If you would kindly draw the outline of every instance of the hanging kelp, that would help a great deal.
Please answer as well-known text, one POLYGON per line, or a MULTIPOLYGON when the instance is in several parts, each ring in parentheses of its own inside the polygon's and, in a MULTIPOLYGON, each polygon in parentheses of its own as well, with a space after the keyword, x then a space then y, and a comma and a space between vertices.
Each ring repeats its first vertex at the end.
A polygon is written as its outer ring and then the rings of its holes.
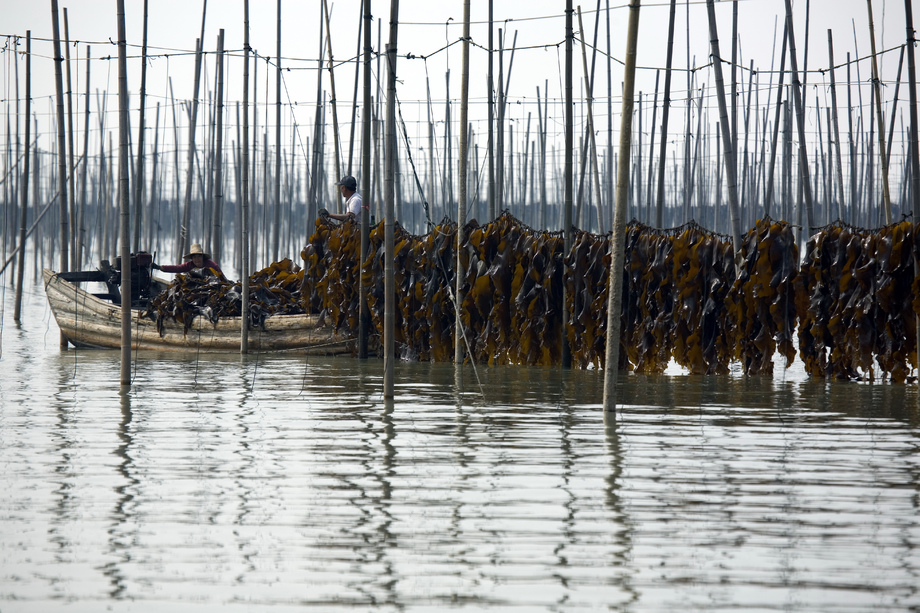
POLYGON ((753 228, 744 237, 739 275, 732 286, 727 301, 729 318, 731 358, 741 364, 746 374, 773 374, 773 358, 777 348, 786 360, 786 368, 791 364, 796 354, 794 339, 797 315, 795 303, 796 280, 798 273, 798 253, 792 225, 767 219, 759 219, 753 228))
POLYGON ((799 345, 806 370, 811 376, 844 379, 873 379, 876 371, 896 382, 904 382, 916 358, 916 314, 920 313, 920 303, 910 301, 920 287, 920 281, 915 272, 915 227, 905 221, 872 231, 837 223, 821 229, 810 238, 799 278, 796 304, 799 318, 799 345))
MULTIPOLYGON (((792 225, 763 218, 745 236, 736 262, 731 240, 692 223, 664 231, 634 222, 627 227, 621 324, 621 368, 646 373, 661 373, 672 361, 697 374, 724 374, 736 363, 748 374, 771 374, 777 350, 788 366, 797 354, 793 336, 799 320, 799 350, 810 375, 849 378, 871 376, 875 368, 898 382, 906 377, 913 359, 915 326, 909 292, 920 293, 920 281, 913 282, 913 225, 904 222, 872 233, 834 224, 813 235, 801 272, 792 225)), ((561 234, 532 230, 506 212, 487 225, 469 224, 461 251, 467 271, 461 313, 468 359, 490 364, 559 365, 565 329, 574 367, 604 367, 610 238, 576 230, 571 251, 563 255, 561 234), (563 286, 568 297, 568 311, 563 313, 563 286)), ((397 288, 396 343, 405 359, 451 361, 455 330, 454 282, 456 225, 446 218, 426 236, 411 236, 397 224, 394 256, 397 288)), ((302 254, 305 265, 300 303, 314 312, 324 311, 339 331, 354 332, 357 327, 357 224, 349 220, 340 224, 322 216, 302 254)), ((372 228, 363 273, 377 343, 384 316, 384 224, 372 228)))

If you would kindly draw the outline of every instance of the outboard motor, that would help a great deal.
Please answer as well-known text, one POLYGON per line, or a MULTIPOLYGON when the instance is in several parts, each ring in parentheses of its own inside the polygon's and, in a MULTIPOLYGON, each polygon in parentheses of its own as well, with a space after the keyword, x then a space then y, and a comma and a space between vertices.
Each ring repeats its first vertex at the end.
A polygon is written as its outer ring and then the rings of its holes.
MULTIPOLYGON (((153 256, 147 252, 142 251, 130 255, 130 272, 131 276, 132 308, 145 308, 152 297, 151 292, 151 266, 153 262, 153 256)), ((106 283, 110 286, 121 286, 122 257, 117 257, 114 268, 109 268, 106 283)))

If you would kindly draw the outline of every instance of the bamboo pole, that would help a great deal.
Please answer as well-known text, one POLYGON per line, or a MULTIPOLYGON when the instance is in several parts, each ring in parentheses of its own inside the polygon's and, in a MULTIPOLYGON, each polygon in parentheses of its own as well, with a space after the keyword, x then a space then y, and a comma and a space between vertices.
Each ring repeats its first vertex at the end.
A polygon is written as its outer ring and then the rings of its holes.
MULTIPOLYGON (((737 187, 737 171, 734 164, 735 158, 730 130, 722 129, 722 143, 725 150, 723 154, 726 176, 728 180, 729 211, 736 262, 741 250, 741 234, 737 187)), ((716 78, 716 91, 720 115, 720 121, 723 126, 729 125, 728 110, 726 106, 722 73, 721 59, 715 15, 714 0, 707 0, 707 8, 709 20, 709 27, 713 59, 712 60, 716 78)))
POLYGON ((274 220, 272 234, 272 261, 277 262, 280 258, 280 235, 282 230, 280 221, 281 205, 281 96, 281 80, 282 76, 281 67, 281 0, 277 0, 276 39, 276 70, 275 143, 274 212, 274 220))
POLYGON ((119 57, 118 62, 119 130, 119 173, 120 231, 121 283, 121 372, 120 382, 123 389, 131 385, 131 307, 133 295, 131 273, 129 232, 130 218, 130 191, 129 177, 128 126, 129 103, 127 81, 127 61, 124 0, 117 0, 118 42, 119 57))
POLYGON ((146 69, 148 10, 148 0, 144 0, 143 9, 141 68, 140 101, 138 137, 138 144, 134 190, 134 228, 133 243, 135 250, 140 250, 140 230, 144 207, 145 183, 145 123, 146 101, 146 69))
MULTIPOLYGON (((72 91, 68 11, 64 6, 63 14, 65 41, 64 49, 66 72, 66 91, 68 138, 67 163, 69 168, 74 168, 74 139, 72 91)), ((79 261, 76 257, 77 253, 76 245, 75 182, 73 172, 69 173, 68 196, 69 220, 69 249, 71 260, 70 269, 79 269, 79 261)))
MULTIPOLYGON (((362 121, 362 193, 365 198, 371 199, 371 104, 371 58, 373 51, 371 44, 371 0, 363 0, 364 40, 363 102, 362 121)), ((369 310, 367 303, 367 289, 362 273, 359 278, 359 320, 358 357, 363 360, 368 357, 369 310)), ((360 271, 363 272, 364 262, 367 256, 369 237, 369 210, 370 200, 361 208, 360 271)))
POLYGON ((150 183, 150 193, 147 201, 152 205, 156 202, 156 215, 157 223, 149 223, 147 227, 147 245, 155 245, 155 249, 159 248, 160 241, 158 229, 155 243, 153 230, 155 227, 159 228, 160 210, 160 202, 157 175, 158 169, 160 117, 160 102, 158 101, 156 105, 154 137, 154 142, 151 162, 152 164, 150 183))
MULTIPOLYGON (((65 133, 63 84, 62 67, 63 59, 61 53, 59 27, 59 14, 57 0, 51 0, 53 39, 55 70, 55 81, 57 105, 57 140, 58 180, 59 190, 61 194, 60 203, 60 272, 65 272, 69 270, 69 257, 68 246, 70 238, 68 227, 68 205, 66 144, 65 133)), ((68 343, 66 337, 61 332, 60 337, 60 349, 67 349, 68 343)))
POLYGON ((796 124, 799 140, 799 167, 801 175, 801 185, 804 192, 805 208, 807 220, 807 230, 809 234, 815 228, 813 208, 813 201, 810 182, 805 132, 805 113, 797 67, 797 63, 793 21, 792 17, 791 0, 785 0, 786 10, 786 19, 788 26, 790 65, 792 76, 792 84, 793 100, 796 111, 796 124))
MULTIPOLYGON (((540 207, 538 227, 543 230, 547 229, 546 209, 547 205, 546 184, 546 137, 548 117, 544 120, 543 104, 541 100, 540 87, 536 86, 537 96, 538 120, 538 125, 540 145, 540 163, 541 171, 539 176, 540 190, 540 207)), ((547 84, 549 80, 545 80, 547 84)))
POLYGON ((836 92, 835 67, 833 49, 833 39, 832 30, 828 28, 828 53, 830 66, 829 68, 830 76, 832 112, 836 161, 836 173, 838 184, 838 207, 837 211, 838 219, 844 220, 844 211, 846 207, 845 200, 845 189, 843 179, 843 175, 842 158, 840 148, 840 134, 839 129, 838 106, 836 92))
POLYGON ((881 105, 880 79, 876 54, 876 50, 872 4, 872 0, 867 0, 872 66, 872 76, 874 88, 876 117, 878 128, 879 154, 882 174, 883 202, 883 209, 886 224, 890 224, 892 220, 891 211, 891 202, 889 186, 887 149, 885 143, 885 135, 882 104, 881 105))
POLYGON ((617 194, 610 248, 612 256, 609 277, 608 303, 603 403, 605 414, 614 412, 616 408, 616 382, 618 374, 623 274, 625 255, 625 243, 626 203, 629 187, 629 162, 632 126, 632 112, 636 63, 636 50, 640 0, 631 0, 629 14, 620 133, 618 174, 617 181, 617 194))
POLYGON ((788 25, 784 23, 784 28, 783 41, 781 53, 780 72, 779 80, 777 88, 777 98, 775 116, 774 120, 769 171, 766 187, 766 193, 764 203, 764 213, 766 217, 770 216, 772 211, 774 187, 775 169, 778 136, 781 122, 781 114, 783 107, 783 97, 785 69, 785 62, 788 44, 788 25))
MULTIPOLYGON (((357 109, 357 101, 359 85, 359 79, 361 64, 360 60, 361 56, 362 35, 364 18, 363 13, 365 0, 362 0, 359 12, 357 44, 355 67, 355 73, 349 143, 348 163, 346 173, 353 177, 352 167, 355 133, 355 128, 357 109)), ((279 67, 280 65, 280 45, 279 47, 279 67)), ((280 33, 278 38, 280 39, 280 33)))
POLYGON ((603 233, 604 225, 602 211, 602 204, 600 186, 600 176, 597 158, 597 152, 593 116, 593 93, 592 80, 588 71, 586 52, 586 45, 584 39, 584 30, 580 4, 577 8, 583 67, 587 101, 587 127, 591 152, 591 161, 593 174, 597 212, 598 233, 603 233))
MULTIPOLYGON (((324 21, 320 18, 320 44, 317 69, 316 98, 316 104, 314 116, 313 148, 312 153, 308 208, 308 219, 314 219, 320 208, 317 192, 320 170, 319 166, 320 158, 320 150, 322 139, 322 62, 324 55, 323 35, 324 27, 324 21)), ((324 8, 320 7, 321 13, 324 8)))
POLYGON ((391 0, 389 41, 386 46, 387 68, 386 133, 385 154, 385 251, 387 255, 385 265, 384 357, 384 398, 394 398, 395 343, 395 311, 396 307, 394 257, 395 212, 394 208, 396 159, 396 118, 395 113, 397 44, 399 0, 391 0))
MULTIPOLYGON (((918 135, 918 103, 916 89, 917 85, 916 66, 914 51, 914 47, 916 43, 916 34, 913 24, 911 0, 905 0, 906 40, 908 63, 909 114, 910 118, 909 128, 910 132, 909 138, 910 146, 910 165, 912 206, 911 210, 915 224, 920 218, 920 147, 918 135)), ((918 326, 918 352, 920 352, 920 326, 918 326)), ((920 356, 917 363, 920 364, 920 356)))
MULTIPOLYGON (((647 183, 645 210, 646 208, 646 222, 652 224, 652 187, 653 177, 654 151, 655 143, 659 86, 660 70, 656 70, 655 90, 653 99, 653 103, 650 140, 649 142, 648 167, 646 179, 647 183)), ((612 147, 608 146, 608 150, 612 147)))
POLYGON ((855 216, 856 204, 856 168, 855 164, 856 154, 856 150, 854 138, 852 90, 851 81, 851 70, 850 53, 847 52, 846 64, 847 70, 847 108, 848 136, 849 162, 849 197, 848 195, 849 209, 847 212, 847 219, 853 220, 855 216))
MULTIPOLYGON (((573 15, 572 0, 566 0, 565 51, 565 73, 564 82, 565 110, 564 194, 563 215, 563 253, 569 254, 573 243, 572 220, 573 194, 573 160, 574 138, 574 120, 572 71, 573 37, 573 15)), ((571 355, 568 340, 568 307, 571 299, 563 286, 563 307, 562 311, 563 323, 561 358, 561 366, 566 369, 571 367, 571 355)))
POLYGON ((470 0, 464 0, 464 11, 460 115, 460 144, 458 174, 459 190, 456 253, 456 293, 455 316, 456 325, 454 362, 461 365, 463 361, 463 334, 461 309, 464 296, 462 291, 466 276, 461 255, 461 251, 466 239, 464 230, 466 223, 468 190, 467 178, 468 156, 468 130, 469 70, 470 12, 470 0))
MULTIPOLYGON (((69 260, 68 247, 70 238, 68 228, 68 193, 66 181, 67 179, 66 136, 62 66, 64 60, 61 54, 61 50, 59 30, 59 13, 57 0, 51 0, 52 19, 57 109, 57 150, 59 190, 62 195, 60 202, 60 264, 61 272, 69 271, 69 260)), ((66 348, 67 342, 62 335, 62 348, 66 348)))
POLYGON ((493 19, 493 0, 488 0, 488 60, 487 79, 488 101, 488 139, 488 201, 489 219, 497 218, 498 212, 495 187, 496 173, 494 155, 495 151, 494 134, 495 113, 494 108, 493 43, 493 34, 494 30, 493 19))
POLYGON ((731 48, 731 67, 730 71, 731 89, 731 106, 730 110, 732 142, 735 159, 734 163, 737 170, 738 167, 738 101, 739 93, 738 89, 737 68, 739 63, 738 34, 738 0, 732 0, 732 25, 731 48))
POLYGON ((20 223, 18 247, 20 254, 17 261, 16 294, 14 312, 14 322, 21 322, 21 307, 22 291, 24 276, 26 229, 28 213, 28 198, 31 138, 29 117, 31 113, 31 30, 26 30, 25 99, 25 147, 23 163, 22 177, 19 187, 21 204, 20 213, 20 223))
MULTIPOLYGON (((613 128, 612 93, 612 73, 611 62, 612 56, 609 0, 605 0, 606 26, 606 44, 607 56, 606 60, 607 76, 607 150, 605 154, 605 164, 607 205, 610 211, 611 228, 613 215, 614 199, 613 147, 613 128)), ((651 169, 653 154, 650 148, 649 160, 651 169)), ((647 205, 647 214, 650 218, 651 213, 650 205, 647 205)), ((658 73, 656 71, 656 95, 658 73)), ((605 228, 601 228, 599 232, 603 233, 605 228)), ((651 173, 648 180, 651 181, 651 173)))
POLYGON ((216 135, 216 154, 214 164, 214 200, 212 212, 212 229, 211 251, 214 260, 219 262, 223 248, 222 233, 223 198, 223 119, 224 61, 224 29, 220 28, 218 36, 217 63, 216 71, 217 77, 217 97, 216 120, 217 124, 216 135))
POLYGON ((188 237, 189 233, 192 192, 194 181, 195 158, 196 144, 195 144, 202 56, 202 48, 203 42, 199 37, 196 41, 196 53, 194 91, 189 117, 188 136, 188 147, 185 192, 184 202, 182 208, 182 220, 180 225, 176 249, 179 255, 185 253, 189 242, 188 237))
POLYGON ((666 166, 668 124, 671 98, 670 100, 672 68, 674 29, 676 9, 676 0, 671 0, 669 18, 667 51, 665 85, 664 98, 662 112, 662 122, 657 185, 655 226, 661 228, 663 223, 664 185, 666 166))
POLYGON ((890 125, 888 133, 888 137, 886 143, 886 157, 889 161, 890 167, 891 152, 894 130, 897 107, 899 96, 900 84, 902 73, 903 63, 905 52, 905 46, 902 45, 901 47, 893 97, 891 111, 890 125))
MULTIPOLYGON (((335 87, 334 72, 333 54, 331 42, 331 32, 329 22, 329 13, 327 0, 323 0, 323 5, 326 27, 326 39, 328 50, 328 70, 330 78, 330 85, 331 97, 330 102, 332 111, 334 147, 334 163, 336 182, 342 178, 341 169, 341 163, 339 141, 339 132, 337 116, 336 91, 335 87)), ((337 212, 342 213, 343 202, 341 196, 341 192, 336 190, 337 195, 335 199, 337 212)))
POLYGON ((241 255, 241 267, 240 271, 241 287, 241 354, 248 354, 249 320, 249 300, 250 294, 248 281, 250 268, 249 245, 249 124, 248 115, 249 93, 249 56, 250 52, 249 37, 249 0, 244 0, 244 34, 243 97, 242 110, 243 126, 241 150, 241 193, 242 199, 240 220, 241 224, 241 242, 239 248, 241 255))

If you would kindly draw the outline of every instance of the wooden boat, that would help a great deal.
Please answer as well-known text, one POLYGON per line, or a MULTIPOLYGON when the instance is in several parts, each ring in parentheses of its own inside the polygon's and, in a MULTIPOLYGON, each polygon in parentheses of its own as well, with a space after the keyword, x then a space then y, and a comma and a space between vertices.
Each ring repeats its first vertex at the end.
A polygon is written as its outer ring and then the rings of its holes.
MULTIPOLYGON (((77 347, 121 348, 121 308, 118 297, 109 283, 109 293, 95 294, 80 287, 79 283, 85 281, 101 281, 99 271, 59 273, 43 268, 44 286, 51 310, 61 331, 68 340, 77 347)), ((240 352, 242 317, 226 317, 213 324, 205 316, 196 316, 186 332, 184 323, 173 320, 163 321, 162 335, 154 320, 143 316, 143 309, 134 303, 132 307, 131 337, 132 349, 138 349, 180 352, 208 352, 213 353, 240 352)), ((351 352, 350 340, 335 334, 332 328, 321 324, 319 315, 275 315, 265 319, 263 326, 250 328, 249 347, 253 352, 296 351, 313 355, 333 355, 351 352)), ((166 281, 151 277, 149 293, 152 297, 167 287, 166 281)))

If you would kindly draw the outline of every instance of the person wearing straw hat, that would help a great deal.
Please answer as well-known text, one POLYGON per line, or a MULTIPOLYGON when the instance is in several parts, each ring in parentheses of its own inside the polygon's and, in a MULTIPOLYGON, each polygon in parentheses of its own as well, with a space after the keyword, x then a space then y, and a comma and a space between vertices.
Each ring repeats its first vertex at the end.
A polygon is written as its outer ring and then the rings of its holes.
POLYGON ((345 221, 351 218, 357 218, 360 214, 363 204, 362 196, 357 192, 357 184, 356 179, 352 176, 345 176, 335 185, 339 186, 340 192, 345 201, 346 214, 327 213, 330 218, 340 221, 345 221))
POLYGON ((196 243, 191 245, 189 253, 184 256, 185 263, 178 265, 166 265, 152 264, 152 268, 169 273, 187 273, 194 269, 207 268, 213 269, 219 275, 223 274, 220 268, 216 262, 210 259, 210 255, 203 250, 201 244, 196 243))

